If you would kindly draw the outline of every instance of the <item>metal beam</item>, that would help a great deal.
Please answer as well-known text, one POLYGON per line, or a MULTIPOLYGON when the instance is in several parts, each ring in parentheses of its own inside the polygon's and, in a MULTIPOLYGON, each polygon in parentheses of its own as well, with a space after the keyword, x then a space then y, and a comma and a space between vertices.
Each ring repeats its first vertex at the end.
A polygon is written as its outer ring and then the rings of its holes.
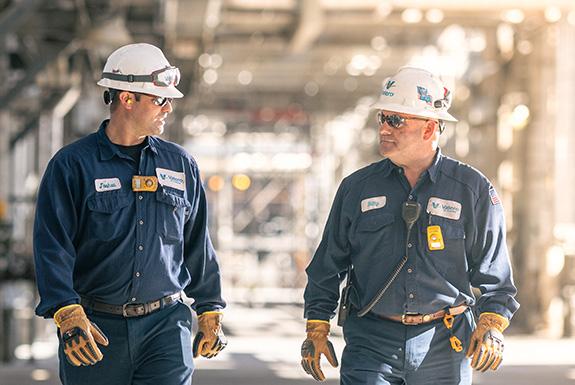
POLYGON ((320 35, 324 27, 324 13, 319 0, 300 0, 300 14, 298 26, 290 43, 290 51, 296 54, 306 52, 320 35))

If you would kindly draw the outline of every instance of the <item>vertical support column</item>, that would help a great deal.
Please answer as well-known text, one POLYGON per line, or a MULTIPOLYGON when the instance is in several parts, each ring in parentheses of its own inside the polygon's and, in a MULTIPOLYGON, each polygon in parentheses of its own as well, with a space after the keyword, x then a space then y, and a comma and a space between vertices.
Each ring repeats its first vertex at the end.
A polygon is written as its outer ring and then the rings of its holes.
POLYGON ((0 184, 0 222, 8 219, 8 206, 7 206, 9 195, 9 188, 12 179, 9 171, 10 163, 10 142, 11 132, 10 127, 12 126, 10 121, 11 119, 9 113, 3 110, 0 114, 0 180, 5 182, 0 184))
POLYGON ((534 49, 529 60, 530 78, 529 90, 532 121, 522 131, 518 131, 514 147, 514 168, 518 170, 519 180, 523 181, 523 188, 516 190, 514 200, 515 238, 513 253, 517 262, 514 267, 516 281, 520 283, 518 299, 522 306, 522 310, 517 318, 517 323, 529 332, 550 325, 547 313, 550 303, 553 283, 547 274, 547 253, 554 240, 553 232, 555 203, 554 194, 555 181, 554 136, 558 123, 556 119, 557 104, 556 80, 556 57, 553 52, 562 54, 556 45, 556 26, 542 28, 542 33, 535 35, 533 41, 534 49))

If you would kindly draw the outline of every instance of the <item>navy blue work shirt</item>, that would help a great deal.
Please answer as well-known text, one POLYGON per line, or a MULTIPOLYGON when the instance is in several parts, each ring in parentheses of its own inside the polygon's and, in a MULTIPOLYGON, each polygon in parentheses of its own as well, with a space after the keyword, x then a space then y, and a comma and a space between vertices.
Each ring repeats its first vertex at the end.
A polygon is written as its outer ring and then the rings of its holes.
POLYGON ((334 315, 339 297, 340 283, 349 264, 353 264, 351 302, 354 308, 361 309, 371 301, 385 284, 405 253, 407 231, 402 215, 402 204, 408 200, 420 202, 422 208, 420 217, 413 226, 408 244, 408 260, 401 272, 371 312, 380 315, 399 315, 407 313, 431 314, 445 308, 462 304, 475 305, 477 313, 494 312, 510 319, 520 305, 514 298, 516 293, 506 243, 506 233, 503 208, 492 185, 480 172, 469 166, 445 156, 438 150, 433 163, 421 176, 413 189, 401 169, 387 158, 357 171, 344 179, 338 190, 319 246, 307 270, 308 282, 305 292, 305 318, 329 320, 334 315), (440 227, 444 242, 444 248, 431 251, 427 236, 427 227, 436 225, 440 227), (477 287, 482 295, 476 300, 471 288, 477 287))
POLYGON ((50 317, 60 306, 79 302, 81 296, 110 304, 145 303, 182 291, 195 300, 192 306, 198 313, 226 307, 221 295, 220 268, 208 233, 207 218, 207 202, 196 162, 182 147, 153 136, 147 136, 147 145, 142 149, 139 165, 129 156, 124 154, 110 141, 105 132, 108 120, 101 124, 98 131, 62 148, 49 163, 39 188, 34 229, 34 254, 38 287, 41 299, 36 311, 39 316, 50 317), (134 175, 157 176, 159 184, 156 192, 133 192, 131 179, 134 175))

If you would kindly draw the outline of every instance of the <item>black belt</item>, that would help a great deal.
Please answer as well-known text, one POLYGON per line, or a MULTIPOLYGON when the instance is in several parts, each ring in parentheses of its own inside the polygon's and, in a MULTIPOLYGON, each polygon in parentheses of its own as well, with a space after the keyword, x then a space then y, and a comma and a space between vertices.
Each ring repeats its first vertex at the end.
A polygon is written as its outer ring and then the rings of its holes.
POLYGON ((181 293, 176 293, 156 300, 145 303, 129 303, 121 305, 117 305, 109 304, 93 300, 85 297, 81 297, 81 305, 95 312, 99 312, 118 315, 121 315, 126 318, 143 316, 154 312, 181 299, 181 293))

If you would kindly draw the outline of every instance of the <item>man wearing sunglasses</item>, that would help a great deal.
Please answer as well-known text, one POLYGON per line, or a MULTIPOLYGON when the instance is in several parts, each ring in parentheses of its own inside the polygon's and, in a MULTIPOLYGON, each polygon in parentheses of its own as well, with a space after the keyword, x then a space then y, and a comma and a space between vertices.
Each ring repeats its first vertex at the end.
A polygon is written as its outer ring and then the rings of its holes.
POLYGON ((301 347, 302 365, 305 371, 317 380, 326 379, 320 367, 320 356, 324 354, 331 365, 338 366, 336 354, 329 339, 330 322, 338 304, 340 283, 348 276, 341 300, 338 324, 342 324, 346 345, 342 356, 341 385, 419 385, 424 384, 471 385, 473 370, 496 370, 502 361, 504 344, 503 332, 518 307, 507 248, 503 208, 494 188, 480 172, 441 153, 437 143, 445 121, 457 121, 447 110, 451 103, 451 94, 438 77, 423 69, 405 67, 384 82, 380 99, 375 105, 379 130, 379 151, 385 159, 361 169, 343 180, 336 195, 321 242, 307 270, 308 282, 304 295, 307 338, 301 347))
POLYGON ((208 232, 206 198, 196 161, 181 147, 159 138, 173 107, 173 99, 184 97, 177 87, 180 76, 179 70, 170 64, 160 49, 149 44, 131 44, 115 50, 108 58, 98 85, 105 87, 104 100, 110 107, 110 118, 103 121, 98 131, 61 149, 49 163, 39 190, 34 231, 34 249, 38 287, 41 299, 36 311, 38 315, 55 320, 60 340, 60 377, 63 385, 190 384, 194 366, 192 358, 201 355, 210 359, 224 348, 227 342, 221 328, 222 310, 226 305, 221 296, 220 269, 208 232), (198 314, 198 330, 192 344, 192 313, 182 300, 182 291, 194 301, 192 307, 198 314))

